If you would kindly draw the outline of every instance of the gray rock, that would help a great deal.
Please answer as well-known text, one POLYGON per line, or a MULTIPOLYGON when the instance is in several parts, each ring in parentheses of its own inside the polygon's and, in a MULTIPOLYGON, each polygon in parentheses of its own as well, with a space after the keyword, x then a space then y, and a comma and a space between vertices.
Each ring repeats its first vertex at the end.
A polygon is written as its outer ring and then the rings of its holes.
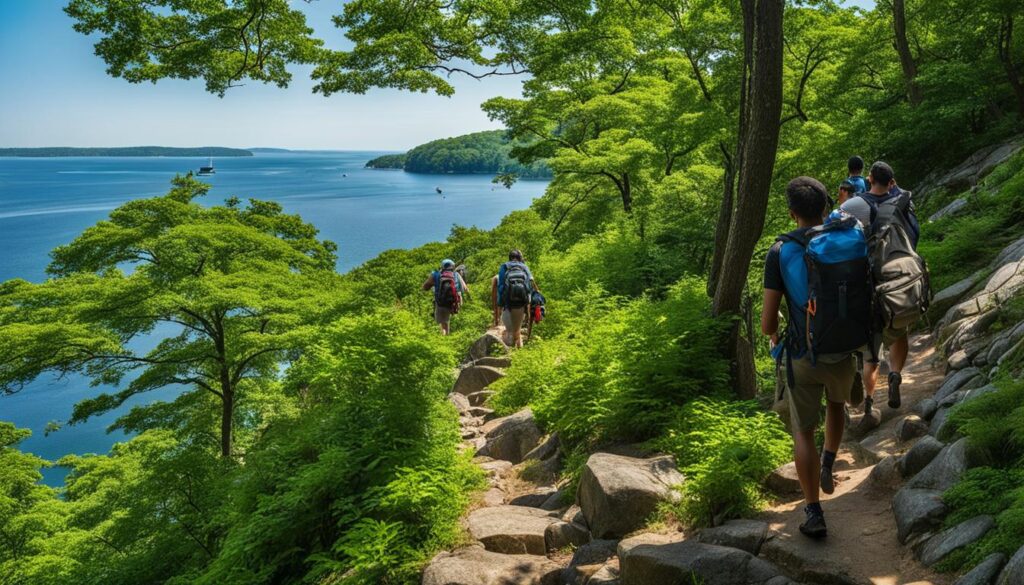
POLYGON ((930 422, 929 434, 934 437, 938 438, 942 437, 941 433, 945 431, 946 424, 950 410, 950 407, 940 407, 930 422))
POLYGON ((958 198, 953 201, 938 211, 931 215, 928 219, 929 223, 945 217, 953 216, 963 209, 967 204, 967 200, 963 198, 958 198))
POLYGON ((587 580, 586 585, 620 585, 620 572, 617 567, 610 565, 605 565, 595 573, 587 580))
POLYGON ((947 312, 950 308, 956 304, 973 288, 980 278, 980 274, 974 274, 950 286, 935 294, 929 306, 929 314, 934 320, 947 312))
POLYGON ((486 458, 482 461, 478 460, 477 463, 478 467, 487 473, 491 477, 498 477, 508 470, 512 468, 512 463, 508 461, 486 458))
POLYGON ((967 390, 962 389, 946 396, 939 404, 939 409, 947 409, 959 403, 967 393, 967 390))
POLYGON ((566 488, 555 490, 540 507, 543 509, 552 511, 564 509, 569 498, 566 488))
POLYGON ((701 582, 705 585, 763 585, 779 583, 780 572, 775 566, 742 550, 688 540, 669 544, 638 544, 624 549, 620 546, 621 585, 646 585, 701 582))
POLYGON ((958 390, 972 379, 982 373, 979 369, 974 367, 970 367, 957 371, 946 378, 934 396, 935 401, 940 402, 947 396, 958 390))
POLYGON ((894 455, 888 455, 873 467, 868 477, 868 481, 871 487, 877 489, 894 489, 901 483, 902 477, 899 463, 900 459, 894 455))
POLYGON ((984 395, 998 391, 998 387, 991 383, 979 388, 971 389, 966 391, 961 399, 961 403, 969 402, 984 395))
POLYGON ((473 362, 474 365, 492 367, 501 369, 511 367, 511 357, 507 356, 486 356, 478 359, 473 362))
MULTIPOLYGON (((466 395, 470 406, 479 407, 484 405, 490 397, 496 393, 490 390, 483 390, 466 395)), ((461 394, 457 395, 461 397, 461 394)))
POLYGON ((545 535, 548 526, 558 521, 550 516, 548 512, 537 508, 505 505, 478 509, 472 512, 465 521, 471 536, 482 543, 487 550, 505 554, 523 554, 544 555, 547 551, 545 535))
POLYGON ((560 444, 557 432, 551 434, 542 442, 524 456, 524 460, 535 460, 542 461, 556 455, 560 444))
POLYGON ((780 495, 785 495, 802 492, 796 470, 795 463, 791 461, 775 469, 768 477, 765 482, 766 487, 773 492, 780 495))
POLYGON ((554 494, 558 491, 552 487, 542 487, 530 493, 520 495, 507 502, 511 505, 538 508, 543 508, 544 503, 554 494))
POLYGON ((485 423, 498 418, 494 410, 482 407, 470 407, 467 413, 470 417, 476 417, 482 419, 485 423))
POLYGON ((951 355, 947 360, 948 366, 950 370, 959 370, 965 368, 971 364, 971 360, 966 350, 960 349, 951 355))
POLYGON ((829 551, 830 547, 825 543, 810 540, 798 534, 791 537, 774 532, 762 546, 760 557, 774 564, 787 576, 802 583, 818 585, 872 585, 870 581, 852 573, 853 569, 848 565, 849 555, 837 555, 829 551))
POLYGON ((1024 236, 1004 248, 992 263, 992 266, 1001 266, 1011 262, 1017 262, 1024 258, 1024 236))
POLYGON ((952 444, 947 446, 923 469, 910 480, 906 486, 912 489, 930 489, 944 491, 957 483, 969 466, 968 455, 968 444, 966 438, 962 438, 952 444))
POLYGON ((678 493, 672 488, 683 482, 684 478, 677 470, 674 459, 669 456, 641 459, 603 453, 594 453, 588 460, 582 472, 577 499, 594 538, 619 538, 643 526, 661 501, 678 499, 678 493))
POLYGON ((545 533, 546 548, 550 551, 560 550, 569 547, 579 547, 590 542, 591 538, 590 532, 584 527, 571 522, 557 521, 547 526, 545 533))
POLYGON ((905 544, 912 536, 923 533, 938 527, 946 513, 947 509, 942 500, 942 492, 934 489, 917 489, 906 486, 898 491, 893 501, 893 511, 897 525, 897 535, 900 542, 905 544))
POLYGON ((1024 583, 1024 546, 1022 546, 1010 559, 1000 574, 996 585, 1019 585, 1024 583))
POLYGON ((489 331, 476 340, 471 346, 469 352, 469 357, 470 361, 475 361, 487 357, 497 355, 504 355, 508 353, 509 349, 504 343, 501 337, 489 331))
POLYGON ((470 365, 461 370, 452 390, 454 392, 466 395, 481 391, 488 387, 492 383, 505 376, 500 369, 487 366, 482 366, 470 365))
POLYGON ((448 400, 453 404, 460 415, 467 414, 471 405, 470 401, 464 395, 452 392, 448 394, 448 400))
POLYGON ((768 526, 766 522, 751 520, 731 520, 720 526, 703 529, 696 535, 699 542, 740 549, 757 556, 768 535, 768 526))
POLYGON ((912 414, 905 417, 898 422, 896 428, 896 438, 901 442, 906 442, 918 437, 922 436, 928 433, 929 425, 919 416, 912 414))
POLYGON ((931 436, 926 436, 916 443, 899 461, 899 471, 904 478, 909 477, 916 474, 926 467, 941 452, 944 447, 943 443, 931 436))
POLYGON ((534 420, 531 409, 525 409, 510 416, 496 419, 489 422, 481 428, 484 434, 485 444, 478 450, 477 455, 488 456, 495 459, 507 460, 513 463, 519 463, 537 444, 541 437, 541 433, 534 420))
POLYGON ((487 551, 477 545, 437 555, 425 570, 420 585, 559 585, 560 566, 543 556, 523 555, 507 555, 487 551))
POLYGON ((594 540, 580 546, 574 553, 570 562, 570 566, 593 565, 602 565, 611 559, 616 556, 618 541, 612 540, 594 540))
POLYGON ((1006 556, 1001 553, 993 553, 987 557, 970 571, 959 578, 953 585, 992 585, 1006 561, 1006 556))
POLYGON ((925 398, 919 402, 916 409, 923 420, 930 421, 936 413, 938 406, 937 402, 931 398, 925 398))
POLYGON ((933 566, 954 551, 980 540, 990 530, 995 526, 995 519, 991 516, 984 515, 970 519, 946 530, 930 538, 918 551, 918 556, 922 563, 928 566, 933 566))

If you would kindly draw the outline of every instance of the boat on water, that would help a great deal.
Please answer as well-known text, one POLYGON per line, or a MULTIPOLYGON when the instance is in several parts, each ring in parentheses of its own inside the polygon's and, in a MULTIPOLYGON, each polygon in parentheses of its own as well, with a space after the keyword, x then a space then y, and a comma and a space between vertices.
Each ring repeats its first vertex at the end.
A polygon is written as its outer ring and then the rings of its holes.
POLYGON ((212 161, 212 157, 210 157, 209 161, 207 166, 201 166, 197 174, 200 176, 203 176, 215 174, 214 166, 212 161))
POLYGON ((436 193, 441 194, 443 193, 442 189, 439 187, 435 187, 436 193))

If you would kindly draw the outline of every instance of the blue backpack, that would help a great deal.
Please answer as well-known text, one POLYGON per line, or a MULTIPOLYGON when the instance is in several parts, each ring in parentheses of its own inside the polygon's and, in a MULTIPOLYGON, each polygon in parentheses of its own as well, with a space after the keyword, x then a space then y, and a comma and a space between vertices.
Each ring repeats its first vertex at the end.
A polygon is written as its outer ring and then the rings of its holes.
POLYGON ((837 210, 831 214, 825 224, 808 230, 802 238, 789 235, 779 236, 778 241, 795 243, 803 248, 803 263, 783 264, 783 277, 793 303, 803 303, 804 323, 790 322, 786 330, 786 353, 800 355, 807 353, 814 364, 818 355, 852 353, 868 343, 872 332, 873 289, 867 243, 861 226, 853 216, 837 210))

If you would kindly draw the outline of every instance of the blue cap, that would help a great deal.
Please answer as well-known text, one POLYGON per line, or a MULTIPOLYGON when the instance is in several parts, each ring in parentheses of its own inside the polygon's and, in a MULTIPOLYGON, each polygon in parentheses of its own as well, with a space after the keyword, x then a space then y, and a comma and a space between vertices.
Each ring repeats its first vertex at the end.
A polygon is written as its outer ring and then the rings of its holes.
POLYGON ((453 260, 449 259, 444 259, 441 263, 441 268, 444 269, 451 269, 455 267, 455 263, 453 260))

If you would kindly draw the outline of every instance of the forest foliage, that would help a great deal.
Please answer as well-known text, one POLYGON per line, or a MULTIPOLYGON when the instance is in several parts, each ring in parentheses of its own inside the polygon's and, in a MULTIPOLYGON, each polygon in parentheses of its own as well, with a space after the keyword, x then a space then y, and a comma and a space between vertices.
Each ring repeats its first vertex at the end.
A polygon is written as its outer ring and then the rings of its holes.
MULTIPOLYGON (((300 5, 281 0, 222 2, 71 0, 66 10, 114 76, 135 82, 202 78, 210 92, 223 95, 247 79, 287 86, 295 66, 312 65, 319 93, 362 92, 381 87, 451 94, 450 76, 522 75, 522 96, 490 98, 483 110, 507 129, 511 157, 525 166, 545 162, 554 176, 544 195, 491 230, 455 227, 445 242, 386 252, 343 276, 333 273, 334 245, 317 239, 315 227, 271 202, 204 202, 201 182, 178 177, 168 195, 130 202, 53 254, 49 281, 0 284, 0 381, 8 392, 45 371, 83 374, 103 387, 77 410, 81 417, 111 409, 129 395, 180 384, 178 399, 133 408, 114 424, 134 434, 107 454, 66 457, 69 477, 61 490, 39 485, 39 469, 50 464, 17 449, 27 431, 0 424, 0 534, 14 545, 0 547, 0 584, 271 583, 416 583, 418 570, 435 551, 460 542, 456 520, 482 481, 458 446, 457 414, 445 399, 457 361, 491 319, 486 300, 490 279, 511 248, 521 249, 549 300, 549 315, 500 385, 493 405, 505 413, 530 404, 547 431, 560 431, 570 455, 564 471, 570 478, 590 450, 614 442, 637 442, 675 454, 691 479, 677 513, 686 522, 705 525, 758 508, 761 478, 789 453, 781 423, 749 402, 736 402, 722 336, 732 329, 755 341, 752 321, 761 288, 758 266, 776 234, 790 228, 781 188, 795 175, 810 175, 837 186, 851 153, 891 162, 904 186, 1022 129, 1024 40, 1024 4, 996 0, 910 0, 901 16, 885 1, 864 12, 827 0, 785 3, 778 138, 761 232, 750 255, 718 269, 748 274, 737 312, 714 318, 707 291, 730 198, 749 195, 735 188, 749 61, 745 10, 757 2, 647 0, 589 3, 496 1, 446 4, 359 0, 346 3, 335 21, 353 43, 347 50, 327 49, 306 24, 300 5), (469 266, 472 293, 448 339, 437 335, 430 319, 431 299, 418 286, 445 256, 469 266), (154 353, 135 354, 129 341, 139 335, 159 335, 154 353)), ((1019 197, 978 197, 979 214, 926 226, 923 248, 940 280, 966 272, 963 250, 998 244, 978 234, 993 229, 1004 239, 1019 222, 1019 197)), ((1019 172, 991 178, 993 192, 1019 193, 1019 172)), ((753 348, 762 381, 773 374, 761 340, 753 348)))

